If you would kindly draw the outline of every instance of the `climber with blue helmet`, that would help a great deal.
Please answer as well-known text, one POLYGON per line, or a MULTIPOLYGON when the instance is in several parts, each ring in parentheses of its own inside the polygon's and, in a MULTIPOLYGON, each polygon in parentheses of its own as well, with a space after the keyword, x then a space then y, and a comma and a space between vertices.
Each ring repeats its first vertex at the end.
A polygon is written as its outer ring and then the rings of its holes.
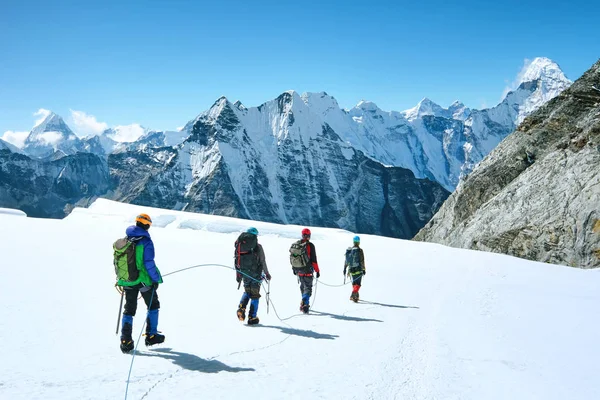
POLYGON ((360 236, 354 236, 353 241, 353 246, 348 248, 345 253, 344 276, 347 274, 351 277, 353 288, 350 298, 353 302, 358 302, 359 298, 359 290, 361 286, 362 277, 366 274, 366 272, 363 249, 360 246, 360 236))

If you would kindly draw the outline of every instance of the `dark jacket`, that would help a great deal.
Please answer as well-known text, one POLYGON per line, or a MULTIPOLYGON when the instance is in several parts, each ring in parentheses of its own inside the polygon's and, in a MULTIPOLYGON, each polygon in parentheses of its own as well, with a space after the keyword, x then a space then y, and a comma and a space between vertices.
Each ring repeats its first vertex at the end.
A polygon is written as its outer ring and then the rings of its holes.
MULTIPOLYGON (((354 247, 350 247, 346 250, 348 251, 352 250, 354 248, 358 248, 359 256, 359 267, 361 271, 356 272, 358 273, 362 273, 366 271, 365 263, 364 258, 364 254, 363 249, 358 246, 359 245, 354 245, 354 247)), ((344 263, 344 273, 346 273, 348 265, 346 260, 344 263)))

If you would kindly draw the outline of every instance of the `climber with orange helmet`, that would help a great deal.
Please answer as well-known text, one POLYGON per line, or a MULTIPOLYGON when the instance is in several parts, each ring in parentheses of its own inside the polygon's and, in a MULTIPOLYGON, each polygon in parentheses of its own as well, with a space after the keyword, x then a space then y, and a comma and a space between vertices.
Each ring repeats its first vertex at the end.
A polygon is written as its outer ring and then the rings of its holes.
POLYGON ((123 313, 120 345, 122 352, 127 353, 134 349, 134 343, 132 337, 133 318, 136 314, 138 293, 142 296, 148 308, 145 344, 149 346, 164 342, 165 336, 159 333, 157 329, 158 323, 158 313, 160 305, 157 293, 158 286, 163 282, 161 274, 154 261, 155 254, 153 242, 148 231, 152 225, 152 221, 149 215, 142 213, 135 218, 136 224, 128 227, 126 231, 126 240, 135 246, 133 254, 138 273, 137 279, 131 281, 119 280, 117 285, 123 288, 125 295, 125 304, 123 313))

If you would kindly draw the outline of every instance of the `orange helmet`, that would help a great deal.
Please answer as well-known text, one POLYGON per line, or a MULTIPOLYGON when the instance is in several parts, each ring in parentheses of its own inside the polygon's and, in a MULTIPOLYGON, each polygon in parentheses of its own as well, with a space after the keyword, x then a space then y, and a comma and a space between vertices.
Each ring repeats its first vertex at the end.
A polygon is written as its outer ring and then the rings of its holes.
POLYGON ((140 213, 136 218, 136 222, 138 222, 142 224, 150 226, 152 225, 152 221, 149 215, 144 213, 140 213))

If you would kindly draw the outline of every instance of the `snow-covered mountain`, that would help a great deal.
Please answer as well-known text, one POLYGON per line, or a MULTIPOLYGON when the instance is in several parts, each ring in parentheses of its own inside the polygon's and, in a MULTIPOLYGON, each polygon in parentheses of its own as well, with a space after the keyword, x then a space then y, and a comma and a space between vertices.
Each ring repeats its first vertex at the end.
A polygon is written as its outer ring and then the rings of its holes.
POLYGON ((517 89, 507 94, 498 106, 483 110, 471 110, 457 100, 446 109, 425 98, 414 108, 401 112, 384 112, 371 102, 363 101, 350 110, 343 110, 333 97, 324 92, 299 94, 290 91, 260 106, 248 108, 238 101, 232 103, 223 97, 178 132, 150 131, 136 124, 112 128, 99 135, 79 140, 57 114, 50 114, 28 137, 24 151, 33 157, 52 161, 79 151, 90 152, 108 159, 112 180, 109 196, 114 199, 152 205, 287 223, 303 223, 341 227, 360 231, 406 237, 420 229, 446 195, 425 179, 438 183, 449 191, 525 117, 529 112, 557 94, 570 84, 558 66, 548 59, 540 58, 533 61, 521 76, 517 89))
POLYGON ((135 147, 140 146, 144 143, 145 137, 154 132, 137 124, 132 124, 128 125, 120 125, 104 130, 101 134, 89 136, 83 139, 85 146, 85 151, 104 156, 107 156, 113 152, 120 151, 132 145, 135 147))
POLYGON ((23 152, 32 157, 41 159, 51 157, 56 153, 63 155, 71 155, 84 150, 84 145, 80 138, 71 130, 61 117, 51 111, 42 122, 33 128, 24 143, 23 152))
POLYGON ((152 130, 148 131, 134 142, 128 145, 127 148, 134 151, 135 149, 142 150, 149 147, 151 148, 170 147, 176 146, 182 143, 190 136, 191 132, 185 129, 178 131, 156 131, 152 130))
POLYGON ((400 399, 413 400, 600 399, 597 367, 600 356, 598 337, 599 272, 533 262, 503 255, 449 248, 440 245, 361 235, 367 272, 362 282, 359 303, 350 302, 351 282, 342 275, 344 250, 351 245, 354 232, 311 227, 322 275, 315 281, 309 315, 298 312, 301 292, 289 265, 289 247, 304 227, 148 208, 100 200, 87 209, 78 208, 64 220, 44 220, 0 212, 0 253, 2 257, 2 306, 0 310, 0 338, 3 345, 0 366, 0 398, 9 400, 204 399, 238 400, 246 396, 263 400, 400 399), (145 348, 143 335, 147 308, 140 298, 133 326, 136 352, 125 356, 119 349, 119 336, 115 334, 120 297, 114 286, 111 245, 140 212, 148 213, 155 222, 149 232, 156 248, 156 260, 164 279, 157 292, 161 307, 158 328, 167 337, 164 344, 145 348), (235 313, 243 290, 238 290, 232 263, 233 242, 249 225, 257 228, 272 278, 269 285, 264 281, 258 311, 260 324, 250 327, 238 321, 235 313))
POLYGON ((501 142, 458 187, 436 215, 417 236, 417 240, 431 241, 459 247, 499 252, 540 261, 564 264, 584 268, 600 267, 600 212, 598 206, 600 195, 600 92, 593 87, 600 81, 600 61, 599 61, 569 88, 525 119, 516 131, 501 142))
MULTIPOLYGON (((346 141, 372 158, 385 164, 410 169, 418 178, 428 178, 436 181, 452 192, 461 178, 467 175, 478 162, 486 155, 505 137, 512 132, 525 117, 573 83, 566 78, 557 64, 546 58, 535 58, 521 75, 517 89, 508 93, 500 104, 492 108, 481 110, 471 110, 456 100, 447 110, 426 97, 414 107, 403 112, 384 112, 373 103, 363 101, 343 115, 335 109, 337 105, 333 99, 325 101, 319 98, 318 103, 326 122, 346 141), (325 109, 322 104, 330 104, 325 109)), ((309 103, 319 96, 305 96, 309 103)))
POLYGON ((20 152, 22 151, 12 144, 0 139, 0 150, 7 150, 14 153, 22 153, 20 152))
POLYGON ((410 170, 383 166, 341 140, 334 130, 319 117, 296 92, 290 91, 260 106, 248 108, 222 97, 207 111, 188 123, 184 129, 191 135, 177 147, 120 152, 109 157, 109 165, 116 184, 112 199, 146 205, 277 222, 339 227, 356 231, 410 238, 428 220, 448 194, 441 186, 428 180, 416 179, 410 170))
POLYGON ((76 205, 86 206, 89 201, 107 192, 110 188, 110 180, 107 163, 104 159, 93 154, 80 152, 72 155, 63 155, 56 159, 48 158, 41 160, 0 148, 0 206, 21 209, 31 216, 42 217, 62 218, 76 205))

